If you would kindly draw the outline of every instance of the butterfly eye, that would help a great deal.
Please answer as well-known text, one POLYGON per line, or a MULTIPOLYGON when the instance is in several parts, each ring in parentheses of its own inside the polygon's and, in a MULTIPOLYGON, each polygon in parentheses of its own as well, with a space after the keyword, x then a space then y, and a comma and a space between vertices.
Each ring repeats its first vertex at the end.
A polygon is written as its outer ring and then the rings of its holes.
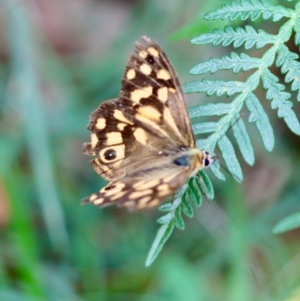
POLYGON ((202 165, 204 167, 209 167, 217 158, 216 156, 212 156, 209 152, 205 151, 203 152, 202 165))
POLYGON ((211 162, 207 157, 204 161, 204 167, 208 167, 211 163, 211 162))
POLYGON ((153 64, 154 63, 154 59, 152 55, 147 55, 146 60, 149 64, 153 64))

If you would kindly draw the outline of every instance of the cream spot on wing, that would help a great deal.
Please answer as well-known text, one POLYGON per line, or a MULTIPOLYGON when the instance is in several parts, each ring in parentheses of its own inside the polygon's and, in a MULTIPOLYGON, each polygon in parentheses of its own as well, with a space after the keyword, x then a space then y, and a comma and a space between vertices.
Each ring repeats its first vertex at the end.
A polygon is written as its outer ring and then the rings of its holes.
POLYGON ((159 53, 158 50, 154 49, 156 48, 150 47, 147 49, 149 53, 155 57, 159 57, 159 53))
POLYGON ((159 191, 163 191, 167 190, 170 191, 169 186, 166 184, 162 184, 158 186, 157 189, 159 191))
POLYGON ((148 182, 146 181, 140 181, 138 182, 137 182, 131 186, 135 189, 136 187, 137 189, 138 190, 137 186, 138 187, 139 187, 144 184, 148 182))
POLYGON ((120 144, 123 142, 122 135, 120 132, 111 132, 106 134, 106 140, 105 144, 109 146, 109 145, 113 145, 120 144))
POLYGON ((89 198, 89 202, 93 202, 96 198, 97 200, 98 195, 97 197, 97 194, 92 194, 89 198))
POLYGON ((122 111, 116 109, 114 112, 114 115, 113 116, 118 120, 122 122, 126 122, 125 123, 133 125, 133 123, 125 117, 122 111))
POLYGON ((148 75, 150 75, 152 70, 150 66, 146 64, 142 64, 141 66, 140 64, 140 70, 143 74, 148 75))
POLYGON ((127 80, 131 80, 135 78, 136 77, 136 73, 134 69, 129 69, 126 74, 126 78, 127 80))
POLYGON ((119 199, 125 195, 126 193, 126 191, 121 191, 115 194, 116 195, 111 196, 110 201, 115 201, 119 199))
POLYGON ((169 80, 171 77, 171 76, 168 70, 164 69, 161 69, 157 72, 156 77, 159 79, 165 80, 169 80))
POLYGON ((136 199, 147 195, 152 194, 152 190, 148 189, 149 190, 136 191, 131 193, 129 196, 130 199, 136 199))
POLYGON ((147 52, 143 50, 139 52, 139 56, 144 59, 147 57, 147 52))
POLYGON ((121 192, 121 191, 125 186, 125 184, 121 182, 117 183, 109 184, 110 185, 106 186, 100 190, 100 193, 104 193, 102 194, 106 196, 104 197, 108 197, 116 194, 117 193, 121 192), (110 187, 113 187, 109 189, 106 189, 110 187))
POLYGON ((180 136, 181 136, 176 124, 172 116, 169 108, 167 107, 165 107, 164 110, 164 120, 169 124, 171 128, 173 128, 175 133, 176 133, 180 136))
POLYGON ((160 197, 165 197, 172 194, 172 193, 169 189, 167 190, 163 190, 158 192, 157 195, 160 197))
POLYGON ((161 126, 156 122, 160 120, 155 121, 151 120, 147 115, 137 113, 135 116, 138 120, 147 124, 150 126, 163 136, 165 137, 169 137, 168 133, 164 130, 161 127, 161 126))
POLYGON ((91 141, 91 147, 93 150, 96 146, 98 141, 99 141, 96 134, 94 133, 92 133, 90 137, 91 141))
POLYGON ((158 99, 163 102, 166 102, 168 99, 168 88, 166 87, 162 87, 164 88, 159 88, 157 94, 158 92, 158 99))
POLYGON ((125 127, 127 124, 125 123, 119 123, 118 122, 117 127, 120 131, 123 131, 125 127))
POLYGON ((149 87, 140 88, 142 89, 137 89, 131 92, 130 96, 131 100, 135 102, 139 102, 142 98, 146 98, 150 97, 153 93, 153 87, 151 86, 147 86, 149 87))
POLYGON ((138 206, 143 206, 143 207, 153 198, 150 196, 146 196, 144 197, 138 201, 138 206))
POLYGON ((125 156, 125 145, 123 144, 119 145, 118 145, 111 147, 107 147, 103 149, 99 152, 99 156, 102 162, 107 163, 112 163, 116 161, 118 161, 118 162, 114 164, 114 168, 118 167, 122 162, 122 160, 125 156))
POLYGON ((176 90, 173 88, 169 88, 169 91, 172 93, 176 93, 176 90))
POLYGON ((153 107, 149 106, 144 106, 139 108, 137 114, 136 113, 136 118, 141 119, 140 117, 144 117, 153 121, 158 122, 160 121, 161 115, 159 111, 153 107))
POLYGON ((140 143, 144 145, 147 145, 147 134, 145 130, 141 128, 137 128, 134 132, 133 134, 136 140, 140 143))
POLYGON ((121 204, 123 205, 121 206, 130 207, 135 205, 135 201, 131 200, 129 201, 127 201, 121 204))
POLYGON ((100 198, 96 199, 94 202, 93 200, 93 204, 98 205, 102 204, 104 202, 104 198, 100 198))
POLYGON ((160 182, 160 180, 159 179, 155 179, 150 181, 145 181, 137 183, 136 182, 136 191, 137 190, 144 190, 149 188, 153 188, 159 184, 160 182), (137 185, 137 184, 141 184, 139 185, 137 185))
POLYGON ((105 118, 101 118, 101 117, 97 119, 96 126, 95 124, 96 129, 101 130, 105 128, 106 126, 106 120, 105 118))
POLYGON ((156 198, 157 199, 154 199, 149 202, 148 201, 147 207, 153 207, 159 204, 160 202, 160 200, 156 198))

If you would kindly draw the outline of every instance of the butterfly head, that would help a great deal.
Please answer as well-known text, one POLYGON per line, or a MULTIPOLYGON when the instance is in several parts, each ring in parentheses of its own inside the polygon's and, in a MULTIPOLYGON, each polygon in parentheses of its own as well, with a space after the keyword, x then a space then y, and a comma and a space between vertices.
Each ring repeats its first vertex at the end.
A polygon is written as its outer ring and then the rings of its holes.
POLYGON ((191 167, 194 171, 194 173, 201 169, 210 167, 217 158, 217 156, 212 156, 209 152, 200 150, 196 148, 193 148, 186 150, 177 157, 174 159, 173 163, 178 166, 182 166, 191 167))
POLYGON ((217 158, 217 156, 212 156, 209 152, 205 151, 203 151, 202 154, 202 166, 203 168, 207 168, 213 164, 213 163, 217 158))

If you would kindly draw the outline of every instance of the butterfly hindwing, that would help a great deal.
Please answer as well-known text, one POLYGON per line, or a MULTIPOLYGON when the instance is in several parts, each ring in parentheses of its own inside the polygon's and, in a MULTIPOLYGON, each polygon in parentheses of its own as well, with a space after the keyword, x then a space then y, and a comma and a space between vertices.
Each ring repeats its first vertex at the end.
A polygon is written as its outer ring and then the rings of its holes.
POLYGON ((127 207, 130 211, 134 211, 153 207, 158 205, 176 192, 189 176, 191 172, 190 168, 173 168, 165 170, 158 170, 145 177, 133 177, 127 178, 114 182, 110 183, 98 192, 83 200, 84 203, 92 203, 95 205, 102 207, 116 203, 121 207, 127 207))

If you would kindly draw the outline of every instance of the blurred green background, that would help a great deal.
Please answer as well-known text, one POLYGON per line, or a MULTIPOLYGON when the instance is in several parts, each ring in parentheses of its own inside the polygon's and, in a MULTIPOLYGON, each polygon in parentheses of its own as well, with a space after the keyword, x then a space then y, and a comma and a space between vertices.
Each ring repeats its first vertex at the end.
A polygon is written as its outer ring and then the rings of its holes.
MULTIPOLYGON (((273 227, 281 219, 299 209, 300 188, 299 183, 300 172, 299 163, 300 140, 288 130, 283 122, 276 117, 276 112, 269 111, 276 135, 276 148, 271 154, 264 150, 256 131, 250 132, 257 159, 253 167, 243 165, 245 181, 237 185, 228 175, 226 181, 222 182, 212 176, 216 196, 214 201, 204 203, 192 220, 186 219, 185 231, 175 230, 157 259, 149 269, 144 267, 146 256, 158 228, 155 221, 160 215, 157 209, 134 214, 112 207, 101 209, 91 206, 81 206, 81 199, 99 189, 104 183, 88 163, 89 157, 82 155, 82 144, 90 139, 86 128, 89 114, 103 101, 117 96, 126 62, 135 42, 143 35, 147 35, 159 42, 173 63, 182 82, 200 79, 188 75, 188 71, 193 65, 210 57, 228 53, 231 49, 193 46, 188 42, 190 38, 226 24, 203 21, 203 15, 227 1, 165 0, 132 1, 62 0, 36 0, 20 1, 7 0, 0 3, 0 245, 0 301, 27 300, 154 301, 207 301, 300 300, 300 296, 287 300, 291 291, 300 284, 299 229, 281 235, 272 234, 273 227)), ((201 95, 188 95, 188 105, 219 100, 201 95)))

